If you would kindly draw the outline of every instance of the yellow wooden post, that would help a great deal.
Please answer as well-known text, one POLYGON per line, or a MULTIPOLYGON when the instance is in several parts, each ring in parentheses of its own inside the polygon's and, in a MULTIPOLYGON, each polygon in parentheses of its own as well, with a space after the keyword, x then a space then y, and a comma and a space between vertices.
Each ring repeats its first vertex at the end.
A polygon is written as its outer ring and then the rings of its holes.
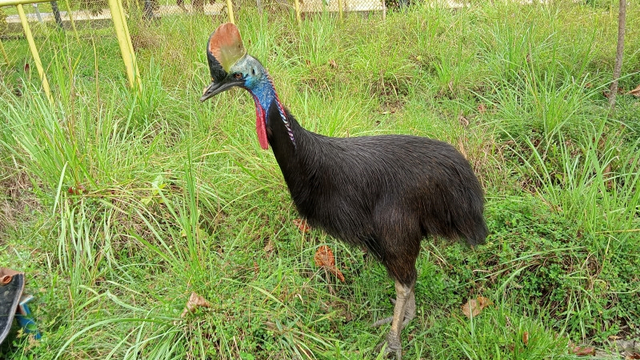
POLYGON ((339 14, 339 19, 342 20, 343 18, 343 0, 338 0, 339 14))
POLYGON ((43 88, 50 102, 53 104, 53 100, 50 89, 49 84, 40 59, 39 54, 35 45, 35 42, 28 23, 22 4, 17 4, 16 6, 20 17, 24 32, 26 37, 40 77, 41 79, 43 88))
POLYGON ((137 65, 136 57, 135 52, 132 45, 130 33, 128 28, 128 24, 126 20, 125 13, 122 4, 122 0, 117 1, 120 13, 120 16, 123 22, 123 26, 126 34, 126 39, 130 52, 132 56, 135 73, 139 88, 141 86, 141 79, 137 65))
POLYGON ((300 5, 299 0, 295 0, 294 3, 295 4, 296 18, 299 26, 300 24, 301 26, 301 16, 300 5))
POLYGON ((132 47, 126 21, 121 5, 120 0, 110 0, 108 1, 114 26, 125 66, 127 71, 127 75, 129 82, 130 88, 136 88, 136 83, 138 88, 141 88, 141 82, 135 58, 135 54, 132 47))
POLYGON ((235 24, 234 13, 233 8, 233 4, 232 0, 227 0, 227 10, 228 8, 229 21, 234 24, 235 24))
POLYGON ((0 49, 5 59, 6 64, 9 65, 10 65, 10 61, 7 54, 1 41, 0 42, 0 49))

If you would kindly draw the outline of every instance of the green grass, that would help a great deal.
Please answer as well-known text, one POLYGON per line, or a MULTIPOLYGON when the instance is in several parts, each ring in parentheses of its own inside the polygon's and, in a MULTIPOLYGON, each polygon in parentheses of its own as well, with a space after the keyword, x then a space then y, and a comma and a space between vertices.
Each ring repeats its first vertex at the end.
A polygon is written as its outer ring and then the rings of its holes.
MULTIPOLYGON (((32 307, 44 337, 36 343, 16 330, 0 348, 0 357, 10 359, 162 358, 213 359, 371 359, 387 328, 373 329, 369 324, 391 313, 394 288, 384 269, 368 255, 316 230, 302 235, 292 221, 298 217, 271 151, 262 151, 255 138, 253 101, 243 90, 231 91, 202 104, 197 100, 209 79, 204 51, 206 40, 220 20, 194 16, 167 18, 153 25, 130 24, 142 75, 143 91, 129 91, 112 28, 66 35, 43 27, 33 27, 54 93, 54 106, 44 97, 24 39, 2 41, 13 63, 0 67, 0 264, 27 272, 27 291, 36 297, 32 307), (330 245, 347 282, 342 283, 315 266, 313 256, 319 245, 330 245), (205 297, 212 305, 180 318, 191 291, 205 297)), ((407 12, 365 16, 348 13, 343 21, 328 15, 309 16, 299 27, 291 13, 257 15, 248 5, 237 16, 247 49, 269 69, 282 100, 306 128, 330 136, 351 136, 398 133, 427 136, 450 142, 466 154, 486 189, 486 218, 491 233, 487 244, 474 250, 438 239, 423 241, 416 292, 418 315, 402 334, 406 359, 515 359, 572 358, 570 343, 610 348, 609 337, 640 338, 640 251, 640 109, 637 98, 620 94, 616 113, 610 113, 603 93, 611 79, 616 33, 616 5, 599 1, 586 5, 563 3, 548 6, 482 5, 456 10, 416 6, 407 12), (478 295, 489 298, 495 303, 471 320, 462 315, 461 306, 478 295)), ((629 90, 640 84, 640 8, 629 5, 623 88, 629 90)))

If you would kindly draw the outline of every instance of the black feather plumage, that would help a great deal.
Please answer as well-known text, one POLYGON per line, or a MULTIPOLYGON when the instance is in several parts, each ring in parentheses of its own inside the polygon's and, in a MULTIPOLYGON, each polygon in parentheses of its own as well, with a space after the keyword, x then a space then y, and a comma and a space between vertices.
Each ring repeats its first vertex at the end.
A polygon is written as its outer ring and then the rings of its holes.
MULTIPOLYGON (((428 138, 405 135, 389 135, 346 138, 332 138, 313 133, 302 128, 291 114, 284 110, 298 144, 294 148, 281 121, 270 121, 267 130, 269 141, 298 211, 313 226, 320 227, 331 235, 354 245, 367 247, 385 266, 393 278, 404 284, 412 284, 416 277, 415 260, 419 252, 421 239, 432 234, 451 239, 464 238, 469 245, 483 244, 488 233, 483 217, 483 191, 467 160, 449 144, 428 138)), ((274 102, 269 110, 268 118, 277 120, 280 116, 274 102)))

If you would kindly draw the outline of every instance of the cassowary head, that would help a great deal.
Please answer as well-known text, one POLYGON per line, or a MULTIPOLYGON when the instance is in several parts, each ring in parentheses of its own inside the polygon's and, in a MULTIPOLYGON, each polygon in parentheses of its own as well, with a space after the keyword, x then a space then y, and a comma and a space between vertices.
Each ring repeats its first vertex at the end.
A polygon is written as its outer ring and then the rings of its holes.
POLYGON ((250 92, 254 99, 256 106, 256 127, 260 144, 263 149, 268 149, 267 130, 268 121, 267 116, 269 108, 274 101, 277 105, 282 119, 288 128, 288 124, 283 107, 278 98, 274 88, 273 83, 266 70, 258 60, 248 54, 243 45, 238 28, 233 23, 224 23, 218 27, 210 37, 207 47, 207 57, 212 81, 210 85, 206 87, 200 101, 204 101, 233 87, 241 87, 250 92))

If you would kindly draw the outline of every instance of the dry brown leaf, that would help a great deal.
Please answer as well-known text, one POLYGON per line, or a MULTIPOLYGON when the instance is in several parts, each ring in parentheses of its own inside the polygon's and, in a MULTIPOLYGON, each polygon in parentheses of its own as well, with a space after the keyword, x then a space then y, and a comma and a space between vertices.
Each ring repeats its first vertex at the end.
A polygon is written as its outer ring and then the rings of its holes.
POLYGON ((626 356, 625 359, 626 360, 631 360, 640 359, 640 353, 635 353, 635 352, 631 354, 626 356))
POLYGON ((293 221, 294 225, 296 225, 300 231, 304 233, 308 233, 309 232, 311 228, 310 226, 305 219, 294 219, 293 221))
POLYGON ((207 307, 207 308, 211 307, 211 304, 205 299, 201 296, 197 294, 194 292, 192 292, 188 301, 181 315, 181 317, 185 317, 187 313, 192 312, 193 312, 199 307, 207 307))
POLYGON ((595 348, 593 347, 583 347, 575 345, 571 350, 572 353, 578 356, 591 356, 595 355, 595 348))
POLYGON ((470 123, 468 119, 465 117, 463 113, 460 113, 458 119, 460 123, 463 127, 467 127, 470 123))
POLYGON ((336 64, 335 60, 331 59, 329 60, 329 64, 332 68, 337 69, 338 67, 337 62, 336 64))
POLYGON ((522 340, 525 346, 527 346, 529 342, 529 333, 526 331, 523 333, 522 340))
POLYGON ((634 89, 628 92, 627 94, 630 94, 637 97, 640 97, 640 85, 637 85, 639 86, 634 89))
POLYGON ((326 267, 335 266, 335 259, 333 254, 331 250, 328 246, 322 245, 317 250, 314 257, 315 264, 320 267, 326 267))
POLYGON ((272 241, 270 239, 265 246, 263 250, 263 251, 269 255, 271 254, 271 253, 274 249, 274 245, 272 241))
POLYGON ((314 260, 316 265, 320 267, 324 268, 328 271, 337 276, 340 281, 345 282, 345 279, 342 273, 337 268, 335 265, 335 259, 333 254, 331 250, 328 246, 324 245, 319 247, 314 256, 314 260))
POLYGON ((482 103, 478 105, 478 109, 479 113, 484 114, 486 111, 486 106, 482 103))
POLYGON ((470 299, 467 303, 462 306, 462 310, 465 315, 469 318, 474 317, 480 314, 484 308, 488 307, 488 306, 493 304, 491 300, 485 297, 480 296, 476 299, 470 299))

